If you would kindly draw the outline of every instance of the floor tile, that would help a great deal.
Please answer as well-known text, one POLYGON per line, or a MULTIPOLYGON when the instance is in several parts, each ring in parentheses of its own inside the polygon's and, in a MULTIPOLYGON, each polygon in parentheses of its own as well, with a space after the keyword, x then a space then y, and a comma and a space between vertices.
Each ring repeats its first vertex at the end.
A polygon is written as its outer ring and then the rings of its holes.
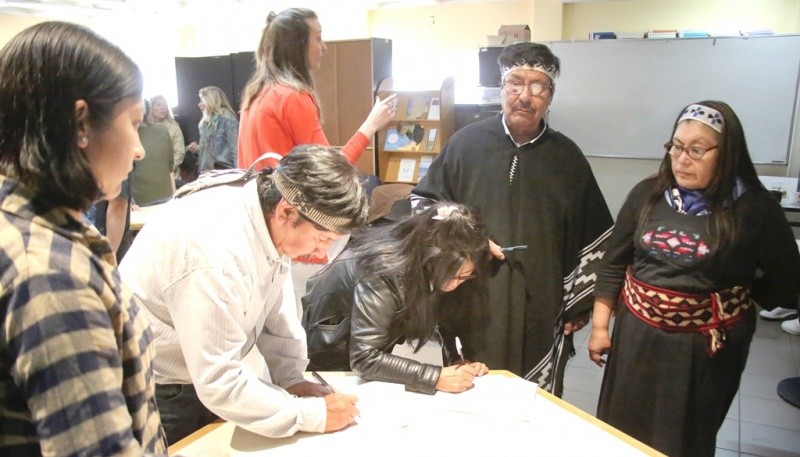
POLYGON ((733 400, 731 405, 726 415, 726 419, 730 419, 738 421, 740 418, 740 400, 741 394, 737 393, 733 400))
POLYGON ((598 399, 598 395, 581 392, 568 389, 564 389, 562 399, 593 416, 596 416, 598 399))
MULTIPOLYGON (((767 321, 759 318, 754 336, 762 338, 773 339, 784 341, 788 341, 792 336, 782 330, 780 321, 767 321)), ((794 338, 800 338, 799 336, 794 338)))
MULTIPOLYGON (((755 397, 741 396, 740 401, 740 421, 784 429, 793 430, 800 438, 800 417, 800 408, 795 407, 782 400, 773 400, 755 397)), ((800 446, 798 450, 800 453, 800 446)))
POLYGON ((780 376, 770 377, 746 373, 742 375, 739 392, 743 395, 774 400, 780 399, 777 393, 777 385, 784 377, 780 376))
POLYGON ((599 396, 603 376, 603 372, 591 369, 576 367, 568 367, 565 373, 564 387, 572 390, 591 394, 599 396))
POLYGON ((725 419, 717 435, 716 447, 738 452, 739 450, 739 421, 735 420, 725 419))
POLYGON ((717 448, 715 453, 715 457, 738 457, 740 456, 739 452, 729 450, 725 449, 717 448))
POLYGON ((740 425, 740 450, 743 454, 754 455, 764 457, 796 457, 800 456, 800 434, 796 431, 783 429, 757 424, 742 422, 740 425))
POLYGON ((791 344, 787 344, 786 339, 776 339, 770 338, 754 337, 750 347, 750 357, 773 357, 778 359, 790 361, 793 357, 791 344))
POLYGON ((744 373, 775 378, 776 377, 782 379, 788 377, 796 376, 797 370, 793 364, 785 360, 776 359, 771 357, 762 357, 750 356, 748 358, 744 373))

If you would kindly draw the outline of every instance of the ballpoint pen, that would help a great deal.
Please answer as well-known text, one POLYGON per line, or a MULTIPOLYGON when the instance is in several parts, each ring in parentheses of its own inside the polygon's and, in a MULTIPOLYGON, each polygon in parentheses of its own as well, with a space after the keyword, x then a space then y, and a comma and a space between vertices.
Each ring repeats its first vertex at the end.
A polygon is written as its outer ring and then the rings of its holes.
POLYGON ((462 345, 459 337, 455 336, 455 343, 457 352, 460 358, 461 363, 462 365, 466 364, 466 362, 463 353, 462 345))
POLYGON ((334 390, 332 386, 318 373, 316 371, 312 371, 312 375, 321 385, 329 388, 333 391, 334 390))
POLYGON ((517 246, 501 247, 500 250, 501 252, 505 252, 519 250, 527 249, 528 245, 515 245, 517 246))

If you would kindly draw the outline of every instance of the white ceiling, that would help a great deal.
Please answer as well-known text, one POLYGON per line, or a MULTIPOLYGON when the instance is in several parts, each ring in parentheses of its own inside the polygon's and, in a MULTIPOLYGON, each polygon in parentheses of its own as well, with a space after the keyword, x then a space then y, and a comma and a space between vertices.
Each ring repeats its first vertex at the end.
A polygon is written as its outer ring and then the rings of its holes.
MULTIPOLYGON (((199 10, 206 9, 213 4, 214 8, 222 7, 261 10, 265 8, 276 11, 295 6, 300 6, 315 9, 329 8, 335 2, 336 7, 345 11, 355 9, 370 10, 386 8, 398 8, 461 3, 481 3, 500 2, 504 0, 310 0, 304 1, 288 0, 110 0, 0 0, 0 14, 6 14, 58 18, 63 15, 84 15, 97 16, 106 13, 131 13, 165 15, 181 14, 191 10, 199 10)), ((563 3, 573 3, 604 0, 559 0, 563 3)))

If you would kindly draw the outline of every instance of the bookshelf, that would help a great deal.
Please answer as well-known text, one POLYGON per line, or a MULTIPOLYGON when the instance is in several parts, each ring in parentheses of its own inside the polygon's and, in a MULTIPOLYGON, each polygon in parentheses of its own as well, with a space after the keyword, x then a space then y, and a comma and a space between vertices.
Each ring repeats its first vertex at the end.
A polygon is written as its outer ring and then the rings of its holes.
POLYGON ((439 89, 410 91, 394 90, 392 78, 386 78, 380 83, 377 93, 381 99, 397 92, 398 100, 396 116, 385 128, 378 132, 377 144, 379 163, 379 177, 383 182, 396 183, 416 183, 425 173, 435 157, 453 133, 455 124, 454 101, 454 78, 447 77, 439 89))

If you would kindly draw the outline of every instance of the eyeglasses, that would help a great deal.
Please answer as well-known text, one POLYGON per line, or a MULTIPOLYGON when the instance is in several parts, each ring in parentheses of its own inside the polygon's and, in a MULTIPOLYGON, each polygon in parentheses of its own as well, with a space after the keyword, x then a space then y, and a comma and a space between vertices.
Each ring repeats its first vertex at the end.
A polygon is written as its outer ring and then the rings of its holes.
POLYGON ((689 157, 694 160, 698 160, 702 158, 707 152, 717 148, 718 144, 709 148, 691 147, 686 147, 677 145, 671 142, 667 142, 664 146, 667 153, 673 157, 678 158, 685 150, 689 157))
POLYGON ((526 86, 529 87, 532 96, 539 96, 553 88, 552 84, 545 84, 537 82, 525 83, 513 80, 511 81, 504 81, 504 86, 507 94, 514 95, 520 95, 526 86))

